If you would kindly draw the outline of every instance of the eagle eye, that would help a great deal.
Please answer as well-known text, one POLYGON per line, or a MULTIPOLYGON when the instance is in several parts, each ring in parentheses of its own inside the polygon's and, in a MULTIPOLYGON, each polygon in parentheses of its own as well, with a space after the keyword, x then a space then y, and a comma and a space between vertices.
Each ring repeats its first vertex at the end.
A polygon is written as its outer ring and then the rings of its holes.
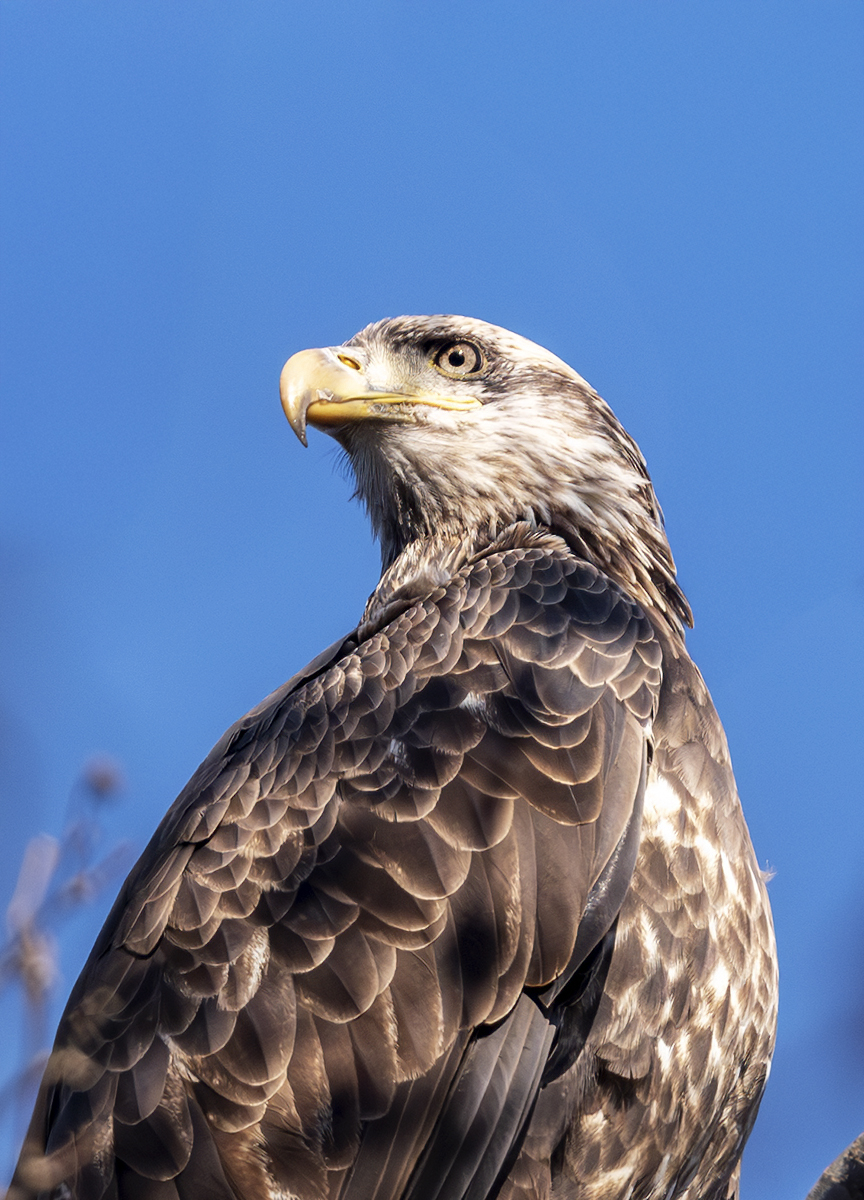
POLYGON ((434 365, 441 373, 454 378, 463 378, 478 374, 486 365, 485 357, 479 347, 473 343, 465 341, 459 341, 446 344, 438 350, 434 358, 434 365))

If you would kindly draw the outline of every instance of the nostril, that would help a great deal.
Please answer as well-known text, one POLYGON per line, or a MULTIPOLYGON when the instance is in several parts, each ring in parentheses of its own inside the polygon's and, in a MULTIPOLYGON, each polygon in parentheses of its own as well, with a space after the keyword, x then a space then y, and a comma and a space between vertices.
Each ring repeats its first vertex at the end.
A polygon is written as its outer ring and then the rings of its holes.
POLYGON ((361 364, 356 359, 344 354, 338 354, 337 357, 340 362, 348 368, 360 371, 361 369, 361 364))

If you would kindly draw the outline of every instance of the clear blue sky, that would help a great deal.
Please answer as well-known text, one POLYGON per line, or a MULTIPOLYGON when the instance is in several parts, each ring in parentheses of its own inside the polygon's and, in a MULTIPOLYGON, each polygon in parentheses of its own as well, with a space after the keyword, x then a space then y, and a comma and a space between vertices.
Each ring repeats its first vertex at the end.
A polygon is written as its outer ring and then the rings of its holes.
MULTIPOLYGON (((281 417, 276 384, 283 360, 298 348, 340 342, 370 320, 406 312, 463 312, 512 328, 561 354, 606 397, 647 454, 697 625, 690 642, 725 722, 758 858, 777 872, 771 887, 782 959, 782 1012, 775 1069, 744 1167, 744 1200, 802 1197, 821 1169, 864 1125, 864 809, 861 782, 864 568, 862 561, 862 238, 864 9, 859 0, 704 0, 459 3, 152 0, 145 4, 2 0, 2 25, 2 434, 0 768, 2 904, 6 904, 25 842, 37 830, 59 833, 68 792, 84 760, 100 751, 120 760, 128 785, 105 834, 144 844, 166 807, 224 728, 337 636, 351 628, 377 578, 377 554, 328 440, 316 434, 304 452, 281 417)), ((72 983, 111 899, 108 894, 62 932, 63 993, 72 983)), ((0 1063, 16 1062, 19 1012, 8 997, 0 1007, 0 1063)))

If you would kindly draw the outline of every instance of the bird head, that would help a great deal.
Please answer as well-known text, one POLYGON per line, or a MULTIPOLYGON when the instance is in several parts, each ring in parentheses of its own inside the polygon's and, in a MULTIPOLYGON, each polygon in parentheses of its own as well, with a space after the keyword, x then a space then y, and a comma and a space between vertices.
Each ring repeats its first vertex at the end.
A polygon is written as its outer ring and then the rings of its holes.
POLYGON ((525 338, 479 320, 459 316, 399 317, 370 325, 341 346, 300 352, 286 362, 281 379, 282 405, 294 431, 305 445, 307 424, 333 435, 345 450, 382 550, 383 566, 388 569, 413 545, 457 543, 480 547, 517 522, 553 531, 672 621, 689 621, 689 609, 678 586, 659 507, 642 455, 608 407, 583 378, 557 356, 525 338))

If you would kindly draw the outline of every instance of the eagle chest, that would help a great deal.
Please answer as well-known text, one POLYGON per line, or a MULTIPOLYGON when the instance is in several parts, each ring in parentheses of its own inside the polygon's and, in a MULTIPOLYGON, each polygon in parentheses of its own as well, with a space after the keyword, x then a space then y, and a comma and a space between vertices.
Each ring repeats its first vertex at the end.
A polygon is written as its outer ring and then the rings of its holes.
POLYGON ((580 1182, 579 1196, 591 1200, 612 1194, 640 1198, 673 1196, 685 1200, 721 1200, 738 1195, 738 1159, 756 1116, 773 1050, 777 995, 775 944, 768 899, 737 796, 723 732, 700 675, 690 660, 666 655, 667 672, 655 726, 656 752, 646 791, 639 851, 631 884, 619 917, 616 945, 596 1019, 580 1068, 583 1096, 567 1139, 566 1175, 580 1182))

